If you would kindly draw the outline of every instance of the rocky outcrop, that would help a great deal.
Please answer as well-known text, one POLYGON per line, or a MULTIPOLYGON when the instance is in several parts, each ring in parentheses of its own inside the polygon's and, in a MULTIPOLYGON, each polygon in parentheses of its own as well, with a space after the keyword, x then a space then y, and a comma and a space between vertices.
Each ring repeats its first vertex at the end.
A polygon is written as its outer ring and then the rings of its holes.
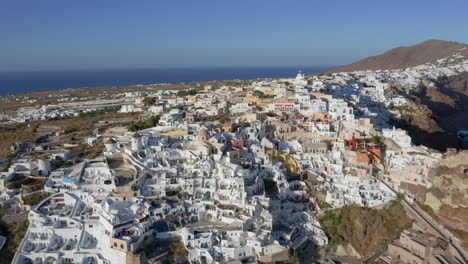
POLYGON ((431 174, 431 179, 432 187, 427 191, 425 204, 427 209, 431 210, 434 217, 451 232, 460 239, 464 248, 468 250, 468 198, 467 194, 468 190, 468 152, 465 151, 442 159, 438 167, 435 168, 431 174))

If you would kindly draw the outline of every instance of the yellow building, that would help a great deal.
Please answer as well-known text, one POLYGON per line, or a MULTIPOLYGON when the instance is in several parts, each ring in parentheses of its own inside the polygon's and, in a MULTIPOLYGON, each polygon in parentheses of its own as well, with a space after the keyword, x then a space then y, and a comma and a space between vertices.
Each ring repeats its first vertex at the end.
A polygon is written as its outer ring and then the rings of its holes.
POLYGON ((293 157, 286 153, 281 152, 277 150, 267 150, 267 155, 274 160, 282 162, 283 166, 286 168, 288 176, 293 176, 301 173, 301 171, 302 171, 297 162, 293 157))

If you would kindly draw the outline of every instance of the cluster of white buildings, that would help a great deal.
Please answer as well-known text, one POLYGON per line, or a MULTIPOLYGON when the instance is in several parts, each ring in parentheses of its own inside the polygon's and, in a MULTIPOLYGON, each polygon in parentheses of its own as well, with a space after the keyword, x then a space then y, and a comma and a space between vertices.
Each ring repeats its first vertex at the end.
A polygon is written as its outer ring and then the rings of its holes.
MULTIPOLYGON (((164 90, 146 96, 155 97, 155 105, 145 105, 141 94, 128 94, 119 112, 142 112, 160 116, 158 126, 134 132, 97 132, 92 138, 104 141, 105 150, 99 157, 59 169, 52 169, 45 164, 34 166, 32 161, 16 161, 2 179, 5 184, 15 174, 35 174, 24 171, 39 170, 38 176, 45 176, 44 191, 52 194, 29 210, 29 228, 13 263, 139 263, 141 249, 152 240, 178 240, 189 254, 185 257, 191 263, 223 263, 231 261, 272 262, 288 260, 291 252, 311 244, 322 246, 329 242, 317 218, 324 202, 336 208, 352 204, 369 207, 384 204, 397 196, 387 185, 399 190, 411 192, 411 184, 428 187, 428 170, 441 157, 414 146, 405 131, 389 127, 386 121, 390 114, 385 107, 405 105, 404 99, 387 94, 388 84, 382 81, 384 73, 339 74, 309 78, 300 73, 293 79, 258 81, 244 87, 223 86, 213 92, 209 86, 193 95, 178 96, 176 91, 164 90), (384 151, 376 137, 392 141, 395 148, 384 151), (315 192, 326 191, 326 199, 321 201, 315 192)), ((45 107, 18 115, 24 118, 42 119, 55 111, 45 107)), ((0 198, 13 195, 18 191, 2 188, 0 198)))
POLYGON ((107 99, 87 98, 79 98, 79 100, 84 100, 88 99, 88 101, 81 101, 75 102, 64 99, 66 98, 59 99, 57 104, 40 105, 20 108, 13 114, 9 114, 4 118, 3 124, 20 123, 41 120, 47 120, 61 118, 70 118, 75 117, 81 114, 85 114, 111 108, 112 107, 117 107, 127 102, 128 98, 116 99, 107 99), (69 102, 62 102, 67 101, 69 102))
POLYGON ((9 119, 9 123, 20 123, 39 120, 44 120, 60 118, 66 118, 75 117, 81 114, 89 113, 98 111, 104 108, 98 108, 74 109, 63 109, 57 106, 49 106, 43 105, 42 107, 38 108, 33 107, 20 109, 16 113, 17 115, 9 119))

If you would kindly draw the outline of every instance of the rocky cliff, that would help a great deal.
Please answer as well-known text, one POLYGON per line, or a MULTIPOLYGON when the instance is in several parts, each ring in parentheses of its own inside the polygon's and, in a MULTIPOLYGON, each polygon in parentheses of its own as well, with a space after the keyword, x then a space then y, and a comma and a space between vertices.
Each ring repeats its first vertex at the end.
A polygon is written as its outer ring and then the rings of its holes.
POLYGON ((432 170, 430 177, 432 186, 426 194, 426 200, 423 208, 457 237, 460 239, 464 248, 468 250, 468 198, 467 194, 468 190, 468 152, 463 152, 449 156, 441 160, 439 166, 432 170))

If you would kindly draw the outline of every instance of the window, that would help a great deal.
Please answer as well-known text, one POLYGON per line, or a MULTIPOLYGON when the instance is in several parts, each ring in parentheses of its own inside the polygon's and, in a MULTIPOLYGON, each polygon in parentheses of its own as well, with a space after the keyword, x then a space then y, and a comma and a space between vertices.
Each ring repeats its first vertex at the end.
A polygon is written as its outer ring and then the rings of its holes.
POLYGON ((114 243, 114 247, 117 247, 117 243, 114 243))

